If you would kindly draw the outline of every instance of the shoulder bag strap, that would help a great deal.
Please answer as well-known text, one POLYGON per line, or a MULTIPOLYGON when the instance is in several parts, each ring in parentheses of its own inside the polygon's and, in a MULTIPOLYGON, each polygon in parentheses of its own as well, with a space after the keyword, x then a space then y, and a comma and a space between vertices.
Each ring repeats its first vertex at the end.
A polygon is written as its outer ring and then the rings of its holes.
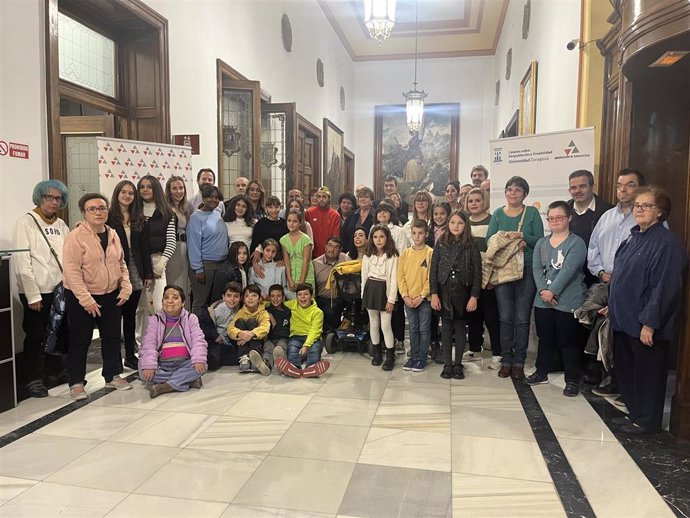
POLYGON ((525 217, 526 212, 528 207, 526 205, 523 210, 522 214, 518 227, 518 232, 522 232, 523 225, 525 217))
POLYGON ((34 222, 40 233, 44 239, 49 248, 51 253, 55 259, 62 274, 63 269, 56 252, 55 251, 48 240, 42 228, 36 219, 31 213, 27 213, 31 218, 34 222))

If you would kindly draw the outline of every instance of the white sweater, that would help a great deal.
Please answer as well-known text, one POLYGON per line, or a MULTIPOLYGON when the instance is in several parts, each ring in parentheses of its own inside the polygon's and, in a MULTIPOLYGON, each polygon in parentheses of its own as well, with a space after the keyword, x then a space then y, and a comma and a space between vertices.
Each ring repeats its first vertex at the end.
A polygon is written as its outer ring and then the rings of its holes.
POLYGON ((389 257, 385 255, 379 256, 371 256, 364 255, 362 262, 362 269, 361 273, 362 279, 362 297, 364 294, 364 288, 369 278, 386 281, 386 288, 387 302, 395 304, 398 295, 397 278, 397 270, 398 256, 389 257))
POLYGON ((237 241, 242 241, 250 247, 252 239, 253 227, 247 225, 244 219, 239 219, 239 218, 233 221, 225 223, 227 228, 229 240, 229 245, 237 241))
POLYGON ((404 250, 410 246, 405 232, 402 227, 389 222, 388 226, 397 249, 401 256, 404 250))
POLYGON ((63 220, 59 218, 52 224, 46 224, 38 214, 32 212, 31 215, 25 214, 19 218, 15 227, 13 246, 18 249, 29 249, 31 252, 21 252, 14 254, 12 259, 19 292, 25 295, 29 304, 41 301, 41 294, 47 294, 52 293, 54 289, 62 280, 62 273, 45 240, 37 228, 33 218, 38 222, 44 234, 57 254, 60 261, 62 263, 63 244, 69 232, 69 228, 63 220))

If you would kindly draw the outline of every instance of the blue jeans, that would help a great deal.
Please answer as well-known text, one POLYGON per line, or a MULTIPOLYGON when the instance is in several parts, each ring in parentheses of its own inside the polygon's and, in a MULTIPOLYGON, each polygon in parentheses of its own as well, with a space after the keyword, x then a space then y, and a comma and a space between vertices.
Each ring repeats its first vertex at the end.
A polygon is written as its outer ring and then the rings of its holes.
MULTIPOLYGON (((302 361, 300 354, 300 350, 306 340, 307 336, 293 336, 289 338, 287 346, 287 358, 294 366, 301 369, 302 361)), ((306 367, 310 366, 321 360, 322 345, 320 341, 315 341, 308 349, 306 357, 306 367)))
POLYGON ((432 309, 429 301, 425 299, 417 308, 410 308, 405 305, 405 312, 409 321, 410 331, 410 355, 413 360, 423 360, 425 363, 431 338, 431 323, 432 309))
POLYGON ((531 268, 525 267, 523 278, 517 281, 499 285, 495 288, 499 312, 502 365, 524 366, 529 339, 530 321, 536 291, 536 287, 531 268))

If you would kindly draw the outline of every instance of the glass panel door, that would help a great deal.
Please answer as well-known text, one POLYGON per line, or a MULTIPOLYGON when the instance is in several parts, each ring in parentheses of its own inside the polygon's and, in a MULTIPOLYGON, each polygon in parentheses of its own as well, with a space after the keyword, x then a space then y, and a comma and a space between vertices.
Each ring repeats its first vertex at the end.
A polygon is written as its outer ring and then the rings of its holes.
POLYGON ((295 103, 281 103, 279 104, 262 104, 261 129, 261 181, 268 195, 277 196, 281 201, 286 202, 287 192, 293 187, 294 169, 294 139, 295 103))

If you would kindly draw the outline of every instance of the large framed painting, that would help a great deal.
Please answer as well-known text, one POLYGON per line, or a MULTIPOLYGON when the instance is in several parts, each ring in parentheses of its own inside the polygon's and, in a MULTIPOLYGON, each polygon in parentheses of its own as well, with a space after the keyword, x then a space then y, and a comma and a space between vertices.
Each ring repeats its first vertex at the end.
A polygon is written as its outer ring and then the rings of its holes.
POLYGON ((323 184, 331 190, 331 201, 333 205, 337 204, 337 199, 339 194, 345 191, 345 173, 344 138, 343 131, 336 126, 333 122, 324 117, 323 122, 323 184))
POLYGON ((398 182, 398 192, 409 202, 416 191, 427 190, 435 196, 443 196, 447 182, 457 179, 460 103, 445 103, 443 104, 424 104, 424 126, 417 132, 411 132, 407 127, 405 105, 379 105, 375 107, 374 188, 377 198, 383 197, 383 180, 389 176, 394 176, 398 182))
POLYGON ((536 133, 536 100, 537 78, 537 61, 532 61, 520 84, 519 93, 519 99, 520 105, 519 110, 520 114, 519 121, 519 135, 530 135, 536 133))

